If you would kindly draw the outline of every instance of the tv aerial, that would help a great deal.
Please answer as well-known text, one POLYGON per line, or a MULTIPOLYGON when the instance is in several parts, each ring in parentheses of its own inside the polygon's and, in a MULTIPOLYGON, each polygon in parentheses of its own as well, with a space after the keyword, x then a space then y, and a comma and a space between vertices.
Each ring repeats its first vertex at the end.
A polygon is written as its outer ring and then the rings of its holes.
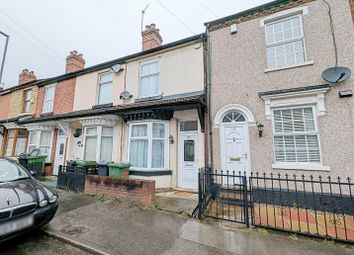
POLYGON ((143 32, 143 30, 144 16, 146 11, 149 7, 149 4, 147 4, 145 8, 142 10, 141 11, 141 32, 143 32))

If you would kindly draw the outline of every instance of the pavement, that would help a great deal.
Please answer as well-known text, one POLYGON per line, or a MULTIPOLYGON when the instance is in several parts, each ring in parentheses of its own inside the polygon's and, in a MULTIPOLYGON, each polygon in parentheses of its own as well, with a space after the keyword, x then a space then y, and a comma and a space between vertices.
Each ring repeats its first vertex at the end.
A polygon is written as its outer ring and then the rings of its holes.
MULTIPOLYGON (((181 213, 171 210, 163 211, 164 203, 160 201, 169 196, 158 196, 156 207, 145 208, 135 203, 130 203, 105 197, 96 198, 74 193, 60 192, 59 207, 57 215, 53 220, 44 230, 47 234, 60 240, 71 244, 94 254, 182 254, 205 254, 274 255, 290 254, 295 255, 341 255, 354 254, 354 249, 350 246, 316 239, 299 237, 294 235, 274 233, 264 230, 252 230, 232 225, 226 226, 214 221, 193 219, 181 213)), ((189 198, 180 198, 182 199, 193 200, 189 198)), ((177 202, 166 203, 169 205, 177 202)))

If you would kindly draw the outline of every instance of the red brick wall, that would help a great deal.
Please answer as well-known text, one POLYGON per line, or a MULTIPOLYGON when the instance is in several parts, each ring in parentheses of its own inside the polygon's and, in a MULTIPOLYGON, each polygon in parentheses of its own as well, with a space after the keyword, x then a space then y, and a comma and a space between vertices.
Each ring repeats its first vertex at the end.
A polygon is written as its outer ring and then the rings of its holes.
POLYGON ((155 181, 132 179, 116 178, 101 176, 87 175, 85 182, 85 194, 94 195, 104 194, 133 201, 139 202, 145 205, 149 205, 155 201, 155 181))
POLYGON ((11 96, 11 93, 7 94, 0 96, 0 119, 2 120, 7 119, 8 115, 9 108, 11 96))
POLYGON ((43 105, 44 95, 45 87, 40 87, 38 92, 36 108, 35 115, 36 117, 40 117, 41 112, 42 114, 42 109, 43 105))
MULTIPOLYGON (((75 79, 71 79, 59 82, 56 84, 54 101, 53 114, 61 114, 71 112, 73 109, 73 105, 75 89, 75 85, 76 79, 74 78, 75 79)), ((36 113, 36 117, 40 117, 40 115, 42 112, 43 103, 44 97, 45 87, 41 87, 39 90, 37 102, 36 113)))
POLYGON ((61 114, 71 112, 73 109, 73 105, 75 89, 75 85, 76 79, 70 79, 60 82, 58 82, 56 86, 55 93, 54 105, 53 114, 61 114))

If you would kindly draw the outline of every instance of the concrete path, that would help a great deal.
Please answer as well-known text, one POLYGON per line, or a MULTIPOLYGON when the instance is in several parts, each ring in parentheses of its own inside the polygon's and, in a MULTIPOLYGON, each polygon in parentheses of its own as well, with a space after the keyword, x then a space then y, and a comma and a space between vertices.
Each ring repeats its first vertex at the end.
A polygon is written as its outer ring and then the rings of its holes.
POLYGON ((198 204, 198 194, 194 193, 178 191, 172 191, 170 192, 157 193, 156 196, 156 205, 157 209, 169 212, 179 213, 179 214, 183 213, 189 216, 191 216, 198 204))
POLYGON ((61 193, 58 214, 46 229, 51 234, 65 240, 81 244, 92 249, 89 251, 100 254, 209 254, 274 255, 292 254, 297 255, 341 255, 354 254, 353 249, 336 244, 331 244, 307 238, 291 239, 289 235, 268 233, 264 234, 249 230, 226 227, 213 223, 202 222, 181 216, 175 213, 162 212, 152 208, 144 208, 134 205, 113 200, 108 202, 102 202, 91 197, 70 193, 61 193))

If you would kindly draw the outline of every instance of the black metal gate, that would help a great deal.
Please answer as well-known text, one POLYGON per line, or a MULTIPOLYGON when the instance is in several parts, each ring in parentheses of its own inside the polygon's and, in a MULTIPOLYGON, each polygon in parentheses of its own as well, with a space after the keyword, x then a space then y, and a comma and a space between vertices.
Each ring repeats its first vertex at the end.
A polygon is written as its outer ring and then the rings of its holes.
POLYGON ((84 192, 85 186, 85 176, 88 175, 97 175, 97 168, 93 168, 87 169, 78 167, 66 166, 61 166, 60 164, 59 169, 58 175, 57 186, 58 188, 65 189, 76 192, 84 192))
POLYGON ((199 170, 199 195, 198 216, 203 216, 246 224, 249 227, 249 221, 255 226, 290 232, 305 235, 350 242, 354 243, 354 211, 353 184, 350 178, 346 178, 342 181, 341 177, 333 178, 329 177, 325 178, 310 176, 306 179, 304 175, 299 177, 286 175, 260 174, 252 174, 248 177, 243 173, 239 172, 217 171, 209 168, 199 170))
POLYGON ((247 225, 249 224, 248 209, 247 177, 240 172, 236 174, 235 172, 232 173, 220 171, 220 172, 215 171, 211 168, 207 168, 199 171, 199 201, 200 199, 199 207, 199 216, 205 216, 234 222, 243 223, 247 225))

